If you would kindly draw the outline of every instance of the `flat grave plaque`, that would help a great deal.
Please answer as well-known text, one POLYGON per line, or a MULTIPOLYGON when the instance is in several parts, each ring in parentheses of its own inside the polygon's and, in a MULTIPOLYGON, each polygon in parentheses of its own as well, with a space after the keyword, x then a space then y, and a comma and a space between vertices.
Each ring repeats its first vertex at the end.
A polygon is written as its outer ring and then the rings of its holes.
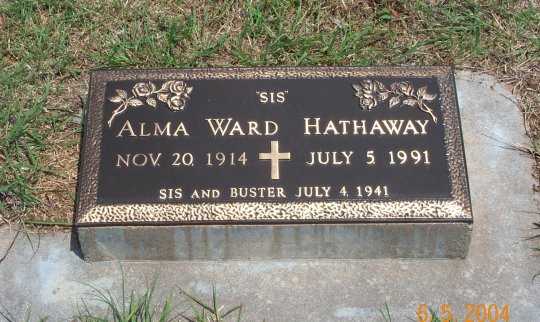
POLYGON ((86 259, 209 259, 232 258, 339 258, 384 257, 465 257, 469 244, 472 218, 461 131, 452 69, 448 67, 391 67, 369 68, 337 68, 253 68, 132 70, 92 72, 82 155, 76 219, 81 245, 86 259))

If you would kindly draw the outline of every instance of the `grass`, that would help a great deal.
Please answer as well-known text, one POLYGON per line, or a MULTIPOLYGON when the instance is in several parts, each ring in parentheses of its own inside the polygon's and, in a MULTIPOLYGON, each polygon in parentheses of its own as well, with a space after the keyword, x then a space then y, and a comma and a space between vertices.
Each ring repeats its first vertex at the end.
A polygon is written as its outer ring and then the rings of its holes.
POLYGON ((13 6, 0 1, 0 30, 3 34, 0 52, 0 66, 3 71, 0 78, 0 211, 4 220, 8 221, 31 218, 28 214, 34 205, 45 202, 43 197, 56 190, 43 184, 43 177, 54 178, 58 181, 64 181, 65 173, 61 170, 65 165, 50 166, 47 156, 64 143, 58 130, 69 131, 68 116, 71 113, 68 108, 62 107, 63 99, 51 102, 50 98, 55 97, 66 88, 66 84, 59 79, 72 68, 72 59, 65 38, 69 25, 60 17, 43 20, 37 15, 35 2, 30 1, 22 1, 13 6))
POLYGON ((202 0, 183 2, 166 0, 152 1, 124 1, 0 0, 0 138, 0 225, 27 222, 31 224, 64 226, 73 216, 81 129, 80 116, 84 107, 89 69, 98 68, 201 67, 224 66, 329 66, 415 65, 451 64, 463 69, 488 72, 509 85, 519 100, 531 144, 526 149, 536 162, 535 177, 540 179, 540 11, 538 2, 523 0, 437 1, 321 1, 317 0, 219 1, 202 0))
MULTIPOLYGON (((153 2, 113 0, 66 1, 60 0, 0 0, 0 224, 25 223, 32 225, 69 225, 73 214, 81 128, 79 116, 84 108, 89 70, 96 68, 204 67, 223 66, 349 66, 453 64, 462 69, 488 72, 509 85, 519 100, 531 144, 527 148, 537 164, 535 175, 539 178, 540 143, 540 18, 538 2, 525 0, 433 1, 354 1, 350 0, 320 1, 316 0, 294 1, 205 0, 187 1, 157 0, 153 2)), ((151 307, 152 291, 139 297, 132 295, 121 308, 103 289, 97 300, 109 306, 111 312, 144 311, 151 307)), ((207 305, 193 297, 194 306, 205 316, 219 317, 217 298, 207 305)), ((392 321, 387 307, 382 313, 385 320, 392 321)), ((80 314, 92 314, 83 307, 80 314)), ((169 312, 166 304, 161 312, 169 312)))
POLYGON ((192 308, 193 312, 196 312, 196 318, 192 321, 203 322, 224 322, 228 315, 229 316, 234 317, 233 313, 237 312, 236 316, 235 321, 240 322, 242 318, 244 310, 244 305, 239 305, 234 307, 222 313, 224 307, 220 305, 218 299, 215 286, 214 284, 212 291, 212 303, 209 305, 203 301, 189 294, 182 290, 180 291, 184 294, 193 302, 192 308))
POLYGON ((89 69, 98 68, 203 67, 222 66, 351 66, 452 64, 459 68, 490 73, 509 85, 518 98, 531 144, 525 148, 536 162, 535 177, 540 180, 540 6, 537 1, 519 0, 442 1, 325 1, 315 0, 295 1, 207 0, 185 1, 127 1, 0 0, 0 224, 23 223, 62 227, 71 221, 73 215, 81 132, 80 114, 85 105, 89 69))
POLYGON ((385 304, 384 309, 380 309, 379 311, 383 317, 383 318, 385 322, 390 322, 392 321, 388 305, 385 301, 385 304))
MULTIPOLYGON (((25 314, 24 318, 22 319, 18 319, 13 316, 9 311, 7 311, 5 307, 2 307, 3 311, 0 311, 0 316, 8 322, 14 322, 21 321, 28 322, 32 321, 31 318, 31 310, 29 309, 25 314)), ((48 318, 41 318, 37 321, 42 322, 44 322, 48 320, 48 318)))
MULTIPOLYGON (((124 288, 121 299, 115 299, 107 289, 91 286, 97 294, 93 300, 100 302, 105 305, 106 313, 98 313, 91 309, 85 300, 81 299, 81 306, 78 313, 70 318, 69 321, 92 322, 154 322, 181 321, 180 319, 190 322, 223 322, 232 321, 241 322, 243 318, 243 305, 239 305, 223 313, 219 313, 224 309, 217 304, 217 294, 214 286, 212 293, 212 304, 208 304, 185 292, 186 300, 192 301, 191 310, 192 314, 188 315, 185 311, 178 313, 177 307, 171 294, 164 302, 162 310, 156 309, 152 303, 157 300, 154 296, 155 286, 155 279, 143 295, 137 296, 132 292, 129 298, 125 297, 124 288)), ((442 322, 447 320, 441 320, 434 309, 429 308, 429 314, 420 318, 407 318, 411 321, 419 321, 442 322)), ((0 311, 0 316, 9 322, 21 322, 3 307, 3 311, 0 311)), ((384 308, 380 310, 385 322, 392 322, 390 310, 386 302, 384 308)), ((27 310, 23 319, 26 322, 31 321, 31 310, 27 310)), ((39 318, 39 322, 46 322, 50 317, 39 318)), ((456 322, 453 318, 450 322, 456 322)))
MULTIPOLYGON (((171 291, 165 299, 156 296, 157 277, 155 276, 141 295, 137 295, 134 291, 126 292, 126 283, 123 270, 121 267, 121 283, 118 295, 113 295, 109 289, 93 285, 87 285, 92 291, 79 300, 78 313, 68 318, 62 318, 58 316, 52 316, 53 320, 64 320, 86 322, 156 322, 180 321, 199 322, 221 322, 234 321, 239 322, 243 321, 244 305, 238 305, 226 310, 220 303, 215 286, 212 289, 212 301, 207 302, 196 297, 179 288, 179 292, 183 299, 178 302, 171 291)), ((438 312, 431 307, 414 318, 407 318, 412 321, 420 321, 441 322, 447 320, 438 318, 438 312)), ((0 316, 9 322, 26 321, 32 320, 30 308, 25 312, 23 319, 18 319, 4 307, 0 311, 0 316)), ((385 301, 384 308, 379 310, 385 322, 392 322, 390 308, 385 301)), ((39 318, 40 322, 49 320, 49 317, 39 318)))
POLYGON ((120 294, 117 298, 111 294, 110 290, 92 285, 87 285, 94 291, 87 300, 81 299, 81 305, 77 314, 71 318, 73 321, 90 322, 112 321, 119 322, 152 322, 157 321, 161 322, 172 321, 177 321, 181 318, 187 321, 208 322, 224 322, 232 320, 226 318, 236 312, 238 312, 234 321, 240 322, 242 319, 243 309, 243 305, 239 305, 223 312, 224 307, 219 304, 217 292, 215 286, 213 286, 211 304, 206 304, 206 302, 197 298, 181 289, 178 289, 184 299, 177 304, 173 298, 173 293, 171 290, 166 299, 156 299, 155 293, 157 280, 157 276, 154 277, 142 295, 137 295, 132 290, 127 297, 126 288, 125 275, 122 267, 120 267, 121 273, 121 279, 120 294), (106 312, 101 314, 97 314, 95 309, 90 309, 89 301, 101 304, 105 306, 106 312), (191 310, 191 314, 186 310, 180 307, 185 303, 189 304, 191 310), (155 303, 158 301, 162 303, 161 308, 158 308, 155 303))
POLYGON ((81 127, 79 119, 85 100, 89 69, 97 68, 197 67, 222 66, 357 66, 419 64, 453 64, 460 68, 485 71, 495 75, 511 86, 521 102, 531 143, 528 149, 537 162, 540 156, 540 76, 538 64, 540 60, 540 18, 538 4, 533 1, 430 1, 320 1, 316 0, 296 1, 168 1, 122 1, 0 0, 0 155, 0 221, 10 223, 26 220, 49 223, 70 221, 73 213, 81 127))
POLYGON ((76 321, 94 322, 103 321, 134 322, 136 321, 145 322, 160 321, 158 322, 171 321, 180 315, 172 316, 175 305, 173 302, 172 292, 164 302, 161 309, 156 308, 154 304, 155 298, 154 294, 156 283, 156 278, 154 278, 147 289, 142 295, 138 296, 132 291, 127 298, 126 293, 124 275, 122 270, 121 294, 119 299, 115 298, 108 289, 104 289, 99 287, 90 285, 94 293, 90 298, 86 300, 82 299, 79 311, 72 319, 76 321), (102 314, 96 314, 95 310, 89 308, 89 301, 100 303, 105 305, 106 309, 106 313, 102 314))
MULTIPOLYGON (((77 313, 71 317, 62 319, 57 316, 53 316, 54 320, 64 320, 86 322, 105 322, 109 321, 120 322, 158 322, 176 321, 213 322, 242 321, 243 311, 243 305, 239 305, 227 310, 220 306, 215 285, 212 290, 212 299, 210 304, 180 289, 180 294, 184 298, 179 302, 175 301, 172 290, 165 299, 156 297, 156 289, 157 277, 153 278, 143 293, 139 295, 132 291, 128 294, 126 290, 126 283, 123 270, 121 267, 121 283, 118 295, 113 295, 109 289, 104 288, 93 285, 87 285, 91 289, 86 298, 81 298, 77 313), (189 308, 184 308, 186 303, 189 308), (156 302, 161 303, 157 306, 156 302)), ((0 311, 0 316, 9 322, 20 321, 4 307, 0 311)), ((25 314, 23 321, 32 321, 30 308, 25 314)), ((47 321, 49 317, 39 318, 39 321, 47 321)))

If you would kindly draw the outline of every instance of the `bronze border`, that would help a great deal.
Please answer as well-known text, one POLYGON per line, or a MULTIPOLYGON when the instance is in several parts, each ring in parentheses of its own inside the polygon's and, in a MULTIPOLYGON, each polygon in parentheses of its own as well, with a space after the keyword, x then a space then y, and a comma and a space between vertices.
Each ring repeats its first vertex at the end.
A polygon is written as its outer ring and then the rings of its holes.
POLYGON ((408 67, 306 67, 171 69, 108 71, 93 71, 91 78, 81 163, 77 211, 75 222, 80 225, 121 224, 127 225, 151 223, 196 224, 240 224, 252 222, 263 223, 282 223, 347 221, 351 222, 374 221, 393 222, 402 220, 407 221, 446 221, 450 220, 472 222, 472 215, 463 144, 453 72, 450 66, 412 66, 408 67), (369 201, 293 202, 276 203, 264 202, 183 204, 139 204, 101 205, 97 204, 98 173, 103 119, 104 94, 107 81, 115 81, 145 79, 173 80, 178 79, 216 79, 331 78, 334 77, 393 77, 418 78, 435 77, 440 88, 441 109, 450 171, 451 200, 369 201))

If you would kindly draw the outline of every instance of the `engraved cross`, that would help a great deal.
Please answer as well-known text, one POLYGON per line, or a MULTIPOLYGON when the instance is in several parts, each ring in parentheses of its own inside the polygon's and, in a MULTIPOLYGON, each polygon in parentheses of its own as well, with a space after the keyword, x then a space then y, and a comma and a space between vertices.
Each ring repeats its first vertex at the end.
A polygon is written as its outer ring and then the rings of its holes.
POLYGON ((271 179, 275 180, 280 178, 279 171, 279 160, 290 160, 291 156, 289 152, 284 153, 279 151, 279 141, 271 141, 271 149, 270 153, 259 153, 259 160, 271 160, 271 179))

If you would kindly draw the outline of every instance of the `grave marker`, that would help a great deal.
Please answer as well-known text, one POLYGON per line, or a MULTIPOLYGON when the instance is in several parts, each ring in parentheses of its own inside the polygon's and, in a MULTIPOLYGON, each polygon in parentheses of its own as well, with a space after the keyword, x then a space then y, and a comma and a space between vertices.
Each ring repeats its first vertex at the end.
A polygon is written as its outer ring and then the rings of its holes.
POLYGON ((313 258, 416 257, 466 257, 472 225, 472 216, 453 74, 450 67, 403 67, 361 68, 336 68, 249 68, 97 71, 92 73, 82 155, 76 223, 85 258, 90 260, 111 259, 313 258))

